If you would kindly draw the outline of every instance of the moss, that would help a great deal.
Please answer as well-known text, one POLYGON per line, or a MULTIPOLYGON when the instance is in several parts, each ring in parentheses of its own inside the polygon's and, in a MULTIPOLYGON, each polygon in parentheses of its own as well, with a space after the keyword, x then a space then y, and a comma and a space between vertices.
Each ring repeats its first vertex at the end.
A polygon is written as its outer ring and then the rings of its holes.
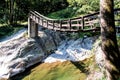
POLYGON ((94 58, 94 56, 90 57, 92 58, 86 59, 84 61, 78 62, 72 62, 68 61, 62 62, 46 63, 39 64, 37 67, 35 67, 32 69, 23 73, 12 78, 12 80, 85 80, 89 74, 97 69, 96 66, 94 58))
POLYGON ((30 80, 28 79, 33 80, 85 80, 86 76, 86 74, 81 71, 78 69, 77 69, 75 65, 68 61, 62 63, 60 62, 56 62, 51 64, 49 63, 44 63, 31 70, 32 73, 29 75, 23 78, 23 80, 30 80))
POLYGON ((48 63, 43 63, 36 67, 31 70, 29 74, 28 73, 27 71, 27 75, 24 75, 25 73, 20 76, 20 75, 13 78, 12 80, 85 80, 87 75, 86 74, 86 73, 82 71, 84 70, 79 69, 73 62, 67 61, 66 62, 62 62, 48 63))

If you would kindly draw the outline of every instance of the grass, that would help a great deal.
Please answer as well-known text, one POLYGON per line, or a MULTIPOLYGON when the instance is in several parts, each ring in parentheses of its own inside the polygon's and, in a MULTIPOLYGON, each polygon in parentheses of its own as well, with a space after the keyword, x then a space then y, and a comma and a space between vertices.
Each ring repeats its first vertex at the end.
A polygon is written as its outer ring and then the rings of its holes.
POLYGON ((87 59, 82 62, 72 62, 68 61, 62 62, 46 63, 42 63, 33 68, 28 70, 29 71, 26 71, 23 73, 13 77, 12 80, 84 80, 86 79, 88 74, 89 74, 89 71, 93 71, 94 68, 93 67, 95 63, 93 60, 95 59, 93 58, 89 58, 91 59, 87 59), (89 68, 92 67, 91 69, 89 68))

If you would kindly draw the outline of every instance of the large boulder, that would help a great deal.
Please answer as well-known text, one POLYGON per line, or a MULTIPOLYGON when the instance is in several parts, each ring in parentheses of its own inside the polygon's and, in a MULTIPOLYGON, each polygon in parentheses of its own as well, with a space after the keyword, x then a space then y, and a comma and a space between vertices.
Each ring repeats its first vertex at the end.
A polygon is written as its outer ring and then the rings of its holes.
POLYGON ((46 30, 41 30, 38 32, 38 36, 40 37, 35 38, 37 42, 41 47, 45 54, 46 55, 48 55, 56 49, 57 49, 58 45, 66 38, 62 38, 64 37, 58 32, 57 32, 50 30, 44 29, 46 30))
POLYGON ((25 70, 25 68, 26 68, 41 61, 41 60, 44 56, 44 53, 40 46, 38 45, 34 39, 30 39, 18 38, 20 39, 13 40, 6 43, 1 44, 0 49, 1 50, 0 55, 0 77, 7 78, 9 78, 9 76, 12 76, 25 70))
POLYGON ((54 50, 58 46, 61 41, 61 39, 58 33, 47 30, 43 31, 39 31, 39 36, 36 38, 29 38, 25 37, 25 34, 20 36, 20 37, 15 38, 10 40, 6 42, 1 42, 0 45, 0 79, 5 78, 10 78, 8 77, 13 76, 19 73, 24 71, 27 68, 37 63, 42 61, 48 54, 49 53, 54 50))

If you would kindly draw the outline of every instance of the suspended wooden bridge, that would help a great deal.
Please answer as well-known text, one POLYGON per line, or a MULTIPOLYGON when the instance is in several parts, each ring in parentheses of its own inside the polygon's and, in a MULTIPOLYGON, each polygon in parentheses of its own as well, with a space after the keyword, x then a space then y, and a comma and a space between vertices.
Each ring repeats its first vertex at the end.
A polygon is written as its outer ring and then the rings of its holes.
MULTIPOLYGON (((42 15, 36 11, 30 11, 28 19, 28 33, 29 37, 34 37, 38 36, 38 25, 40 25, 42 27, 53 30, 58 31, 73 32, 78 32, 82 31, 80 32, 96 31, 100 31, 99 12, 98 12, 84 16, 75 18, 65 19, 53 19, 46 17, 42 15)), ((115 19, 115 23, 117 32, 119 32, 120 26, 120 9, 115 9, 114 11, 115 19)))

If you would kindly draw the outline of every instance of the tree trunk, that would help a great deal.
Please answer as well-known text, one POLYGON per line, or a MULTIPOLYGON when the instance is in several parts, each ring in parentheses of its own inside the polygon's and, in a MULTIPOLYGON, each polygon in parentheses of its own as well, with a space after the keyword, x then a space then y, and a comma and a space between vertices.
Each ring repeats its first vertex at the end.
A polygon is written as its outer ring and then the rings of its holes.
POLYGON ((113 1, 114 0, 100 0, 100 21, 101 31, 102 45, 101 45, 105 61, 105 66, 107 78, 107 80, 118 80, 120 75, 120 54, 118 48, 116 37, 116 33, 114 19, 114 13, 113 6, 114 8, 113 1))
POLYGON ((14 21, 13 15, 14 17, 14 0, 10 0, 10 12, 9 21, 12 26, 14 21))

